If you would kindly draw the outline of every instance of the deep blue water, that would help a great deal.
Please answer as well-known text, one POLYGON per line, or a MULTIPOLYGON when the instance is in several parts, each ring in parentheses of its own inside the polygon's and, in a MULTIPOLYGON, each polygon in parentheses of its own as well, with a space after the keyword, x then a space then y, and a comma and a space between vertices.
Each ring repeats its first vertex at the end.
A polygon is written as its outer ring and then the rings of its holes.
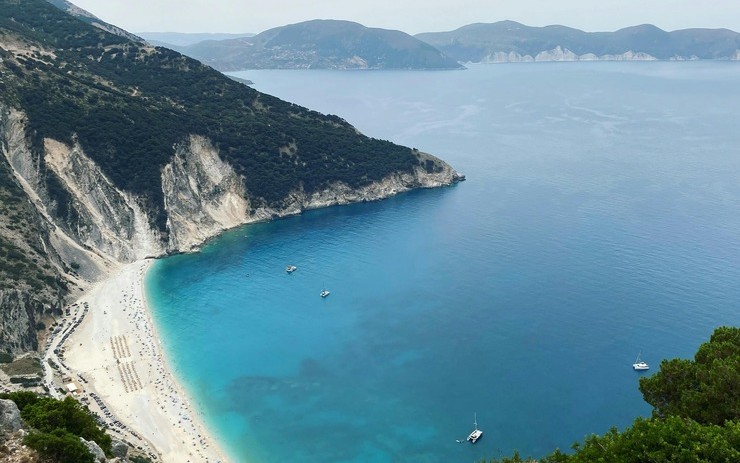
POLYGON ((238 461, 275 462, 467 462, 514 452, 537 457, 614 426, 623 427, 651 410, 642 400, 631 364, 640 350, 655 372, 662 358, 690 357, 718 325, 740 325, 740 63, 553 63, 476 66, 460 72, 374 72, 266 71, 238 73, 255 82, 255 88, 323 112, 340 115, 367 134, 435 153, 466 174, 469 180, 452 188, 412 192, 384 201, 308 212, 302 216, 244 227, 216 238, 199 253, 162 259, 149 273, 146 285, 165 347, 178 373, 238 461), (468 435, 475 412, 484 435, 476 446, 454 442, 468 435), (291 276, 283 270, 289 263, 299 267, 291 276), (332 292, 325 300, 318 296, 323 286, 332 292))

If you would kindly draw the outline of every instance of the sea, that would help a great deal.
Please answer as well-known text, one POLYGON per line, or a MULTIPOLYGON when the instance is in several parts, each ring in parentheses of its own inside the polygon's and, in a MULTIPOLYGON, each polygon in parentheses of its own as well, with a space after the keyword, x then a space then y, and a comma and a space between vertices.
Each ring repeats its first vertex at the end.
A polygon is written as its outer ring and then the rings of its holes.
POLYGON ((408 192, 382 201, 308 211, 302 215, 233 229, 208 242, 199 252, 159 259, 146 276, 146 291, 164 347, 178 378, 236 462, 353 463, 428 462, 469 463, 513 454, 539 457, 615 427, 621 430, 652 411, 637 388, 640 377, 657 372, 663 359, 690 358, 718 325, 740 326, 740 62, 602 62, 471 65, 464 71, 252 71, 233 74, 253 81, 256 89, 325 113, 338 115, 371 137, 386 139, 439 156, 468 178, 453 187, 408 192), (484 434, 475 446, 464 441, 475 421, 484 434), (631 370, 638 354, 652 368, 643 374, 631 370))

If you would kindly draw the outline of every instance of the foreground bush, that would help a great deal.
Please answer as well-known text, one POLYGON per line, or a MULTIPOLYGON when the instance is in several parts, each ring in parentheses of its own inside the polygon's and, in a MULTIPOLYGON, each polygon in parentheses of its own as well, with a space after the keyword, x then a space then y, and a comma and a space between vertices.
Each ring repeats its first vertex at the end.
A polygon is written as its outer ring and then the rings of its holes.
POLYGON ((79 437, 62 429, 56 429, 49 433, 39 432, 32 432, 24 438, 23 443, 29 447, 35 450, 43 457, 51 460, 56 463, 94 463, 94 458, 87 448, 81 441, 79 437))
POLYGON ((112 456, 112 444, 111 437, 98 427, 96 420, 75 400, 70 397, 60 400, 49 397, 42 397, 30 392, 15 392, 0 395, 1 398, 13 400, 19 408, 23 421, 33 430, 24 440, 24 444, 36 450, 44 457, 56 463, 82 463, 93 462, 93 457, 81 441, 80 437, 97 443, 107 456, 112 456))

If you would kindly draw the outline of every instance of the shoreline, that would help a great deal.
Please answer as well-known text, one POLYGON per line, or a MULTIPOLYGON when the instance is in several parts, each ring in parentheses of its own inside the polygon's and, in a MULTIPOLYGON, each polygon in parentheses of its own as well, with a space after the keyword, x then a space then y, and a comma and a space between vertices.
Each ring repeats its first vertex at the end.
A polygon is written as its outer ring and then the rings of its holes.
POLYGON ((146 300, 144 278, 154 259, 147 259, 124 265, 86 291, 76 302, 76 306, 90 308, 77 327, 59 346, 61 364, 68 369, 72 380, 81 391, 77 398, 87 403, 91 410, 99 414, 114 432, 114 436, 119 436, 158 461, 177 463, 226 463, 230 461, 224 447, 207 428, 204 418, 174 374, 162 346, 146 300))

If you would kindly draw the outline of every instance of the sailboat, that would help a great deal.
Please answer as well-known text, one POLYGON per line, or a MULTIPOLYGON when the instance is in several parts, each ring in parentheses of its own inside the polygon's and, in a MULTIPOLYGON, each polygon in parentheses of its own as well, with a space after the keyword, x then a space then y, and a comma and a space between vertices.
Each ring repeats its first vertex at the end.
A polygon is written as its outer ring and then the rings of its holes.
POLYGON ((482 435, 483 433, 484 432, 478 429, 477 420, 477 414, 478 413, 474 414, 474 429, 469 435, 466 440, 469 441, 474 444, 482 435))
POLYGON ((649 365, 645 362, 640 359, 641 351, 639 352, 635 362, 634 364, 633 362, 633 369, 636 371, 640 371, 649 370, 649 365))

